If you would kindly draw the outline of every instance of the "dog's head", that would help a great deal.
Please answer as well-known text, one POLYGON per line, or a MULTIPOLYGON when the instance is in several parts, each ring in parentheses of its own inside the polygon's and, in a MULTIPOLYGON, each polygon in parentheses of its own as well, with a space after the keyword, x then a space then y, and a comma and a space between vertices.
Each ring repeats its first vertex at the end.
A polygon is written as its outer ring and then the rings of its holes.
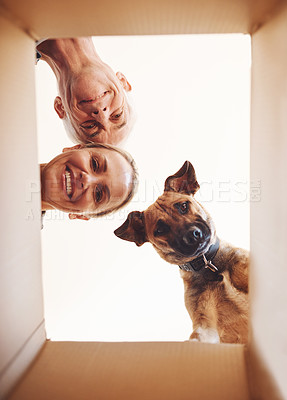
POLYGON ((139 246, 146 242, 150 242, 164 260, 174 264, 182 264, 206 252, 210 245, 214 243, 216 238, 215 229, 212 219, 200 204, 194 199, 194 195, 199 188, 194 169, 191 163, 186 161, 177 173, 167 178, 165 184, 164 193, 146 210, 142 212, 138 211, 131 212, 124 223, 114 232, 116 236, 124 240, 133 241, 139 246))

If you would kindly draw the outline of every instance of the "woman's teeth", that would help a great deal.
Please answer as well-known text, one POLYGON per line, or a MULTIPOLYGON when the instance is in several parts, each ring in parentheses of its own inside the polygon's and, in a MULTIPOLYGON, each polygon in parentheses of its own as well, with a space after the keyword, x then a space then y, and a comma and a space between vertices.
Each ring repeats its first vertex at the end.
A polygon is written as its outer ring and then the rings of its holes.
POLYGON ((67 195, 70 197, 72 194, 72 189, 71 176, 70 172, 66 170, 65 172, 66 188, 67 195))

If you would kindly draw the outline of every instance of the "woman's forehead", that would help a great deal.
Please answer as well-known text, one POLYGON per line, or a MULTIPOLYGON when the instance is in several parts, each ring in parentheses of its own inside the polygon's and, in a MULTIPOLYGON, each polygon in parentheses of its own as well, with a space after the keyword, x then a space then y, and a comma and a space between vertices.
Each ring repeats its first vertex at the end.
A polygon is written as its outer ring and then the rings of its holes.
POLYGON ((94 148, 92 147, 90 148, 84 149, 90 151, 90 154, 94 155, 98 155, 107 160, 107 162, 114 162, 121 163, 125 165, 130 165, 130 164, 126 158, 120 153, 113 149, 98 147, 94 148))

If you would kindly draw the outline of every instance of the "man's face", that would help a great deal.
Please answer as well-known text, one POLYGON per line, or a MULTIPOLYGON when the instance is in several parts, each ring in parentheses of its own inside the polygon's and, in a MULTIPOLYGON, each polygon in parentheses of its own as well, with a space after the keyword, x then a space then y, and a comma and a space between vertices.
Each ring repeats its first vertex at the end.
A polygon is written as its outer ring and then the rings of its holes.
POLYGON ((45 165, 42 171, 42 199, 48 203, 53 207, 65 212, 76 213, 97 213, 116 208, 120 205, 127 196, 131 189, 132 181, 132 168, 126 159, 120 154, 113 150, 98 148, 86 148, 84 149, 68 151, 59 155, 45 165))
POLYGON ((92 142, 99 143, 118 144, 126 137, 130 130, 130 111, 125 92, 131 90, 131 88, 125 77, 120 73, 116 74, 106 65, 100 69, 89 67, 81 71, 79 75, 73 78, 62 95, 62 103, 65 113, 77 135, 77 138, 83 143, 88 143, 92 142))

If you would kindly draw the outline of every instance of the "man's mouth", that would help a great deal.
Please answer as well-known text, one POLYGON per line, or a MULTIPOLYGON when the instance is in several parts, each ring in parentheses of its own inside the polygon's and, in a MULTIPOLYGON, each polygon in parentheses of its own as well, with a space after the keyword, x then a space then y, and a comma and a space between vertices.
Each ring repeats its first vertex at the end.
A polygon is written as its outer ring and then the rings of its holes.
POLYGON ((81 100, 79 103, 80 104, 92 103, 96 102, 106 96, 109 92, 110 91, 105 91, 99 95, 92 98, 86 99, 81 100))

